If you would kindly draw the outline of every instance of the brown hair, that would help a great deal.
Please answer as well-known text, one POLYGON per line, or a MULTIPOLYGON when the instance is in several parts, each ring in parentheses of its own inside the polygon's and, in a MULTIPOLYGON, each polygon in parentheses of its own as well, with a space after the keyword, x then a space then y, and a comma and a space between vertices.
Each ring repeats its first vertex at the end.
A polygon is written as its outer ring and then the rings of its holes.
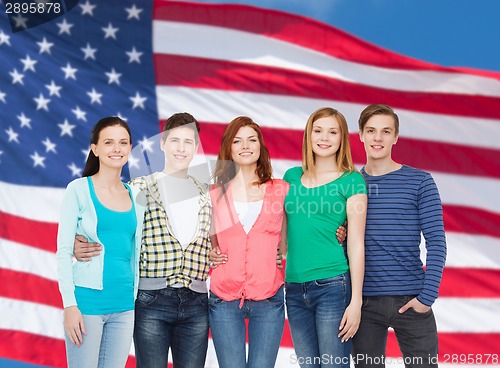
POLYGON ((260 144, 260 156, 257 162, 256 174, 258 175, 259 179, 257 183, 259 185, 271 180, 272 176, 272 170, 269 152, 264 142, 261 130, 258 124, 256 123, 250 118, 246 116, 239 116, 231 121, 226 127, 224 131, 216 165, 213 173, 214 183, 217 185, 222 185, 226 184, 236 176, 236 169, 232 159, 231 148, 234 138, 239 130, 241 128, 247 126, 255 130, 260 144))
POLYGON ((399 120, 398 116, 391 107, 385 104, 371 104, 364 109, 361 113, 358 121, 359 127, 359 131, 362 132, 368 120, 372 117, 376 115, 385 115, 393 117, 395 128, 395 134, 398 135, 399 133, 399 120))
MULTIPOLYGON (((132 139, 130 129, 128 125, 124 120, 119 117, 111 116, 100 119, 94 126, 91 131, 90 144, 97 144, 98 142, 101 131, 105 128, 113 126, 119 126, 124 128, 127 132, 129 136, 130 141, 130 145, 132 145, 132 139)), ((98 158, 90 149, 83 172, 82 177, 92 176, 98 172, 100 168, 100 163, 98 158)))
POLYGON ((164 142, 167 138, 171 130, 181 126, 185 126, 193 130, 195 134, 195 141, 197 145, 199 142, 199 137, 200 127, 198 121, 189 113, 184 112, 182 113, 176 113, 171 116, 166 120, 162 131, 161 140, 164 142))
POLYGON ((328 117, 332 117, 336 119, 339 125, 341 133, 341 143, 336 155, 337 166, 339 171, 347 171, 351 172, 356 170, 353 163, 350 146, 348 126, 345 118, 338 110, 328 107, 324 107, 317 110, 311 114, 307 121, 303 137, 302 154, 302 167, 304 171, 310 170, 309 171, 314 174, 315 172, 315 157, 312 149, 311 140, 311 136, 314 122, 322 118, 328 117))

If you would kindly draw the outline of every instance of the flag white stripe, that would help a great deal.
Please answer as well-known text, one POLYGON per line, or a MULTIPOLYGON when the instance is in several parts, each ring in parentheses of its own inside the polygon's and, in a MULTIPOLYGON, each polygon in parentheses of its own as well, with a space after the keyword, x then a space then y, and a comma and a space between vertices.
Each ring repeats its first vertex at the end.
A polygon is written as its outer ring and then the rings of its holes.
POLYGON ((63 309, 55 307, 29 302, 0 297, 0 316, 8 316, 8 318, 0 318, 0 329, 13 330, 21 331, 35 334, 47 337, 59 339, 64 339, 63 318, 63 309))
MULTIPOLYGON (((50 338, 63 339, 65 334, 63 324, 63 310, 59 308, 29 302, 10 299, 0 297, 0 315, 9 316, 9 318, 4 318, 0 319, 0 329, 14 330, 21 331, 50 338)), ((130 349, 129 355, 135 355, 133 342, 130 349)))
POLYGON ((500 332, 500 313, 497 312, 500 310, 500 299, 486 298, 458 298, 442 297, 437 299, 432 308, 438 322, 438 332, 464 332, 487 333, 496 333, 500 332))
POLYGON ((42 250, 34 247, 3 239, 0 239, 0 268, 21 272, 33 274, 53 281, 57 281, 56 261, 56 257, 54 252, 42 250))
POLYGON ((13 215, 37 221, 53 223, 59 222, 60 211, 64 192, 64 189, 22 185, 19 185, 0 181, 0 193, 2 193, 2 200, 0 200, 0 211, 13 215))
MULTIPOLYGON (((299 368, 299 366, 295 352, 293 348, 288 348, 280 347, 280 348, 276 362, 275 367, 299 368)), ((385 359, 385 368, 405 368, 404 362, 402 357, 393 357, 387 356, 385 359)), ((443 363, 439 362, 439 368, 471 368, 471 364, 457 364, 443 363)), ((486 364, 482 364, 474 367, 475 368, 481 367, 482 368, 499 368, 500 365, 486 364)), ((440 359, 448 359, 450 362, 453 357, 449 356, 445 357, 440 354, 440 359)), ((475 356, 474 354, 469 355, 474 361, 478 361, 480 358, 475 356)), ((463 359, 467 360, 467 354, 465 354, 461 357, 457 356, 456 359, 463 359)), ((218 365, 209 365, 207 359, 207 367, 218 367, 218 365)), ((351 358, 351 368, 355 367, 351 358)), ((486 361, 486 356, 480 356, 486 361)), ((491 361, 493 357, 489 357, 489 361, 491 361)), ((332 362, 329 359, 328 362, 332 362)))
POLYGON ((500 180, 489 178, 483 178, 453 174, 434 173, 433 171, 432 175, 435 180, 439 190, 442 202, 451 205, 463 205, 474 208, 478 208, 500 214, 500 196, 497 194, 500 187, 500 180), (477 188, 477 190, 472 190, 472 188, 477 188))
MULTIPOLYGON (((274 95, 246 92, 224 91, 200 88, 157 86, 156 91, 158 98, 158 109, 160 118, 165 118, 180 109, 188 111, 200 121, 228 123, 237 116, 246 115, 251 117, 262 126, 291 129, 302 130, 310 114, 318 108, 325 106, 331 106, 339 110, 347 118, 350 132, 358 132, 358 118, 365 105, 338 101, 290 96, 274 95)), ((401 121, 400 134, 403 137, 486 148, 499 149, 498 134, 500 127, 500 120, 443 115, 417 112, 401 109, 396 109, 401 121)))
POLYGON ((277 67, 319 75, 381 88, 404 91, 441 92, 493 96, 500 97, 500 81, 489 78, 459 73, 392 69, 373 66, 347 61, 298 45, 262 35, 222 27, 158 20, 153 22, 153 49, 155 53, 172 54, 229 61, 243 62, 251 64, 277 67), (210 34, 209 38, 200 36, 200 34, 210 34), (272 55, 268 50, 273 50, 272 55))
POLYGON ((500 269, 500 239, 494 237, 469 234, 465 234, 453 232, 446 232, 447 246, 447 250, 446 267, 451 267, 500 269))

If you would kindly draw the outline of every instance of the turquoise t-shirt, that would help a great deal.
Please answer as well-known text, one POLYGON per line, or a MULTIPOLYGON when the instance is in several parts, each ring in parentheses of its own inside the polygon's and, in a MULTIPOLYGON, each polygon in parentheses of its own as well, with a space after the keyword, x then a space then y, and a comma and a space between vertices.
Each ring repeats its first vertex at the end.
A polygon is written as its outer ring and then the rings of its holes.
MULTIPOLYGON (((78 306, 82 314, 93 315, 108 314, 134 310, 134 239, 137 222, 134 205, 132 200, 132 207, 129 211, 121 212, 108 209, 97 198, 91 178, 88 178, 90 193, 97 215, 97 235, 103 246, 104 250, 103 289, 99 290, 75 286, 75 295, 78 306)), ((129 191, 130 197, 132 198, 131 188, 124 184, 129 191)))
POLYGON ((286 264, 285 281, 301 283, 336 276, 346 272, 349 268, 342 245, 338 243, 336 236, 336 229, 344 223, 347 217, 346 212, 347 199, 353 195, 367 193, 366 184, 362 175, 357 172, 346 172, 335 180, 320 186, 312 188, 308 188, 302 185, 301 180, 303 173, 302 167, 293 167, 286 172, 283 179, 291 185, 285 200, 285 210, 287 215, 288 229, 287 234, 288 250, 286 264))

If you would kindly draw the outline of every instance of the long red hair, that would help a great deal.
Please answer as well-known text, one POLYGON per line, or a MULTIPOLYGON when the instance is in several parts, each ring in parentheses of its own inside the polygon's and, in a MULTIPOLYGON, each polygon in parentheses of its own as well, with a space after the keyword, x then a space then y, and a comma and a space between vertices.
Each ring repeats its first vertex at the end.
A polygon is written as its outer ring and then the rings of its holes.
POLYGON ((259 179, 255 184, 258 185, 265 183, 272 179, 272 169, 270 161, 270 157, 268 149, 264 142, 261 130, 258 124, 256 123, 250 118, 246 116, 239 116, 231 121, 226 127, 224 131, 216 165, 214 170, 213 177, 215 185, 223 185, 223 186, 236 176, 236 168, 231 155, 231 148, 234 139, 240 128, 247 126, 251 128, 256 132, 260 145, 260 156, 257 163, 256 173, 259 179))

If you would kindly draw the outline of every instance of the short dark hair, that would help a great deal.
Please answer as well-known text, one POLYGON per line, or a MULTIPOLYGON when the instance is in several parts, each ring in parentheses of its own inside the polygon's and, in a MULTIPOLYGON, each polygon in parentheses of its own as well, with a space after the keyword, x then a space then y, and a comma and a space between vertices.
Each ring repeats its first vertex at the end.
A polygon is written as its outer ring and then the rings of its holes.
POLYGON ((359 127, 359 131, 362 132, 367 122, 372 116, 379 115, 385 115, 390 116, 393 118, 395 126, 395 131, 396 135, 399 134, 399 120, 398 116, 391 107, 385 104, 371 104, 364 109, 361 113, 358 121, 359 127))
POLYGON ((189 113, 184 112, 182 113, 176 113, 171 116, 166 120, 162 131, 161 140, 165 141, 171 129, 178 128, 176 127, 186 126, 194 131, 195 129, 195 140, 198 145, 199 139, 200 125, 196 119, 189 113))

